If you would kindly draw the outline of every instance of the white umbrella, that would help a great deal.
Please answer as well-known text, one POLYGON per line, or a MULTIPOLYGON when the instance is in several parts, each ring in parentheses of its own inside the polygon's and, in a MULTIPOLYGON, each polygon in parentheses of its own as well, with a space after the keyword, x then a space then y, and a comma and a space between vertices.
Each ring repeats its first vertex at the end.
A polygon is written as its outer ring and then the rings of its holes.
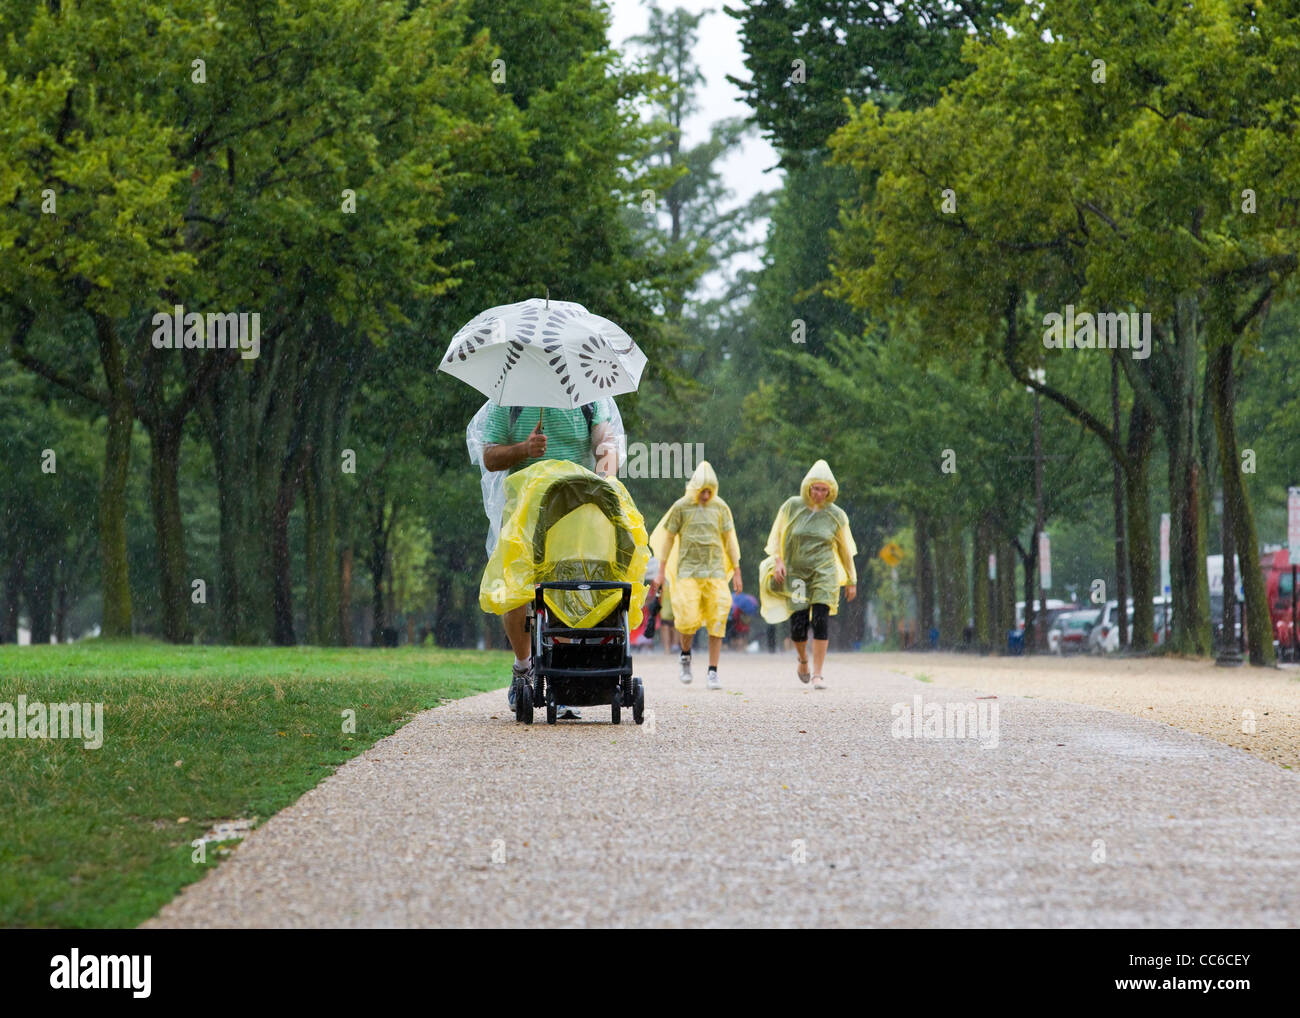
POLYGON ((573 302, 535 298, 482 311, 455 334, 439 368, 478 389, 498 404, 508 406, 575 408, 602 398, 636 390, 647 359, 629 335, 612 321, 589 312, 583 305, 573 302))

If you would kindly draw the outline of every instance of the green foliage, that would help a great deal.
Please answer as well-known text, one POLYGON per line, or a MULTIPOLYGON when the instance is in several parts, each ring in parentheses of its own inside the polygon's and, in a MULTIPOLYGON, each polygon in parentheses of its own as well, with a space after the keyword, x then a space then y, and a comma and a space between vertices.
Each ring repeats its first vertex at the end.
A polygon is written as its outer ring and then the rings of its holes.
POLYGON ((961 47, 970 34, 987 34, 1000 24, 1004 12, 1020 5, 999 0, 974 3, 914 2, 883 4, 866 0, 749 0, 724 10, 739 21, 749 81, 730 77, 754 110, 754 118, 783 153, 785 165, 794 165, 823 147, 830 136, 848 120, 847 100, 856 106, 870 97, 888 107, 914 108, 934 103, 943 85, 965 73, 960 61, 961 47), (802 61, 802 81, 796 80, 795 61, 802 61))

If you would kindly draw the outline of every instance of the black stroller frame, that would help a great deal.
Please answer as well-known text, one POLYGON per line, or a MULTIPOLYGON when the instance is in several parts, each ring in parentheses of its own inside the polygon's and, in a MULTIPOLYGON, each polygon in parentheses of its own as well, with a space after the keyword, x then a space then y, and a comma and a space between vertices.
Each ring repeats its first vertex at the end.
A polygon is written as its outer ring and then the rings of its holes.
POLYGON ((547 724, 556 724, 559 703, 568 706, 610 705, 612 723, 620 724, 622 707, 630 706, 635 724, 644 723, 644 688, 641 678, 633 676, 628 615, 632 588, 628 582, 589 580, 537 582, 527 622, 532 633, 534 677, 532 685, 520 680, 516 688, 515 709, 516 720, 531 725, 535 706, 545 705, 547 724), (585 628, 568 627, 557 620, 544 601, 547 590, 616 590, 622 591, 616 608, 596 626, 585 628))

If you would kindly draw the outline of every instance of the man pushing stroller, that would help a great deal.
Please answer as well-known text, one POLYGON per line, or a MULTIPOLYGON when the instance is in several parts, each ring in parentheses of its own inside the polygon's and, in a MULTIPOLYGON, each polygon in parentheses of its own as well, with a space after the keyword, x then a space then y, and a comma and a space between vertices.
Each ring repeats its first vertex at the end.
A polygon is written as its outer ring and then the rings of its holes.
MULTIPOLYGON (((507 407, 489 404, 481 424, 481 465, 488 472, 513 473, 546 459, 566 460, 594 470, 603 477, 618 470, 617 430, 611 420, 612 400, 604 400, 571 409, 507 407)), ((513 679, 531 682, 533 665, 530 642, 526 627, 527 605, 521 605, 503 614, 503 626, 514 654, 513 679)), ((578 719, 578 711, 566 707, 560 713, 563 718, 578 719)), ((514 680, 509 691, 510 708, 514 708, 513 696, 518 683, 514 680)), ((499 515, 504 506, 494 509, 499 515)))

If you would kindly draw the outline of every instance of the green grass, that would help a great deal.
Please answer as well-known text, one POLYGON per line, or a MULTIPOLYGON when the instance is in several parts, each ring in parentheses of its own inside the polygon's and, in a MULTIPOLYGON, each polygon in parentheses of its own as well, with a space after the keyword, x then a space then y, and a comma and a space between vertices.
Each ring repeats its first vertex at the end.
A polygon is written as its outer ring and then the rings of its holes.
POLYGON ((0 739, 0 927, 130 927, 142 922, 219 860, 215 846, 208 844, 206 864, 193 862, 191 843, 218 821, 255 817, 259 823, 296 800, 345 761, 397 729, 413 713, 450 699, 505 686, 509 675, 507 654, 419 649, 361 649, 178 647, 145 641, 94 641, 68 646, 0 648, 0 701, 103 702, 103 745, 94 751, 71 739, 0 739), (344 710, 355 710, 355 734, 342 731, 344 710))

